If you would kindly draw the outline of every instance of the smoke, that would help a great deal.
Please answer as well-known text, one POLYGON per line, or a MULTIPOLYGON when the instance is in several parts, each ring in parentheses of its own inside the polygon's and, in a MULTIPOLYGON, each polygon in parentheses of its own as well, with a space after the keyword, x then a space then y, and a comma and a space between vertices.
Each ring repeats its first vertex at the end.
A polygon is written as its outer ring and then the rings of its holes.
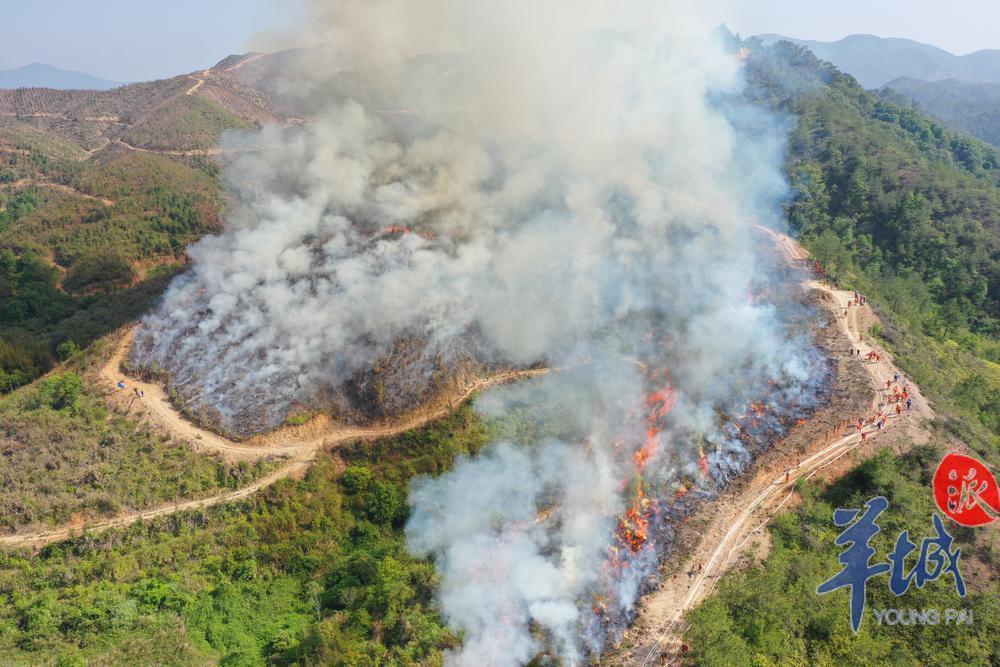
POLYGON ((775 414, 806 403, 815 361, 776 308, 747 298, 765 271, 754 254, 753 220, 776 224, 785 187, 780 172, 782 146, 775 122, 740 105, 741 62, 720 31, 700 17, 695 2, 603 1, 344 0, 310 4, 308 26, 296 39, 326 46, 299 54, 296 75, 281 83, 286 95, 316 112, 310 125, 227 139, 248 150, 225 173, 234 200, 224 232, 192 247, 193 269, 175 283, 137 335, 133 361, 166 374, 172 387, 192 410, 207 410, 237 434, 273 427, 302 404, 348 406, 350 383, 378 377, 379 396, 405 394, 416 400, 455 366, 548 363, 561 371, 535 382, 489 394, 477 406, 488 415, 524 410, 540 436, 529 443, 499 443, 478 458, 459 461, 452 473, 414 483, 406 538, 413 553, 434 558, 443 579, 439 603, 450 626, 464 633, 463 646, 448 659, 460 665, 520 665, 544 649, 574 664, 612 639, 630 610, 663 545, 668 497, 690 487, 711 489, 745 468, 754 454, 730 427, 754 399, 769 395, 775 414))

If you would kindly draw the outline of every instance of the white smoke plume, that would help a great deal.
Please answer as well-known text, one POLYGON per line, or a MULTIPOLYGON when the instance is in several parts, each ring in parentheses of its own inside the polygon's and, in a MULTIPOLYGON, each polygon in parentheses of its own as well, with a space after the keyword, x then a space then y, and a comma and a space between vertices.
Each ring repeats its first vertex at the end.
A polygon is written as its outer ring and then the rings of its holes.
POLYGON ((621 556, 611 569, 608 552, 640 471, 649 490, 668 493, 679 479, 699 479, 701 454, 711 467, 710 486, 743 469, 753 454, 721 426, 779 379, 788 404, 813 370, 786 333, 774 307, 750 303, 748 291, 761 270, 753 251, 753 221, 776 222, 784 186, 774 125, 749 113, 735 101, 743 84, 739 57, 691 1, 611 0, 334 0, 312 3, 305 38, 328 46, 303 53, 292 87, 319 111, 306 128, 269 128, 261 136, 232 140, 259 144, 226 171, 236 202, 223 233, 193 247, 194 268, 172 286, 158 310, 143 322, 133 360, 165 374, 188 405, 209 407, 235 433, 276 426, 295 407, 331 396, 348 380, 392 357, 400 340, 418 340, 416 382, 425 383, 455 359, 522 365, 544 361, 563 370, 541 381, 485 396, 479 408, 496 415, 523 404, 559 423, 560 436, 528 446, 500 443, 479 458, 461 461, 451 473, 414 484, 407 535, 412 552, 434 558, 442 575, 441 608, 450 625, 463 633, 463 648, 447 658, 457 665, 521 665, 544 649, 572 664, 602 647, 609 634, 594 621, 595 605, 627 613, 656 560, 656 543, 621 556), (647 395, 667 384, 677 404, 653 437, 649 433, 647 395), (657 441, 645 471, 637 470, 636 453, 651 437, 657 441))

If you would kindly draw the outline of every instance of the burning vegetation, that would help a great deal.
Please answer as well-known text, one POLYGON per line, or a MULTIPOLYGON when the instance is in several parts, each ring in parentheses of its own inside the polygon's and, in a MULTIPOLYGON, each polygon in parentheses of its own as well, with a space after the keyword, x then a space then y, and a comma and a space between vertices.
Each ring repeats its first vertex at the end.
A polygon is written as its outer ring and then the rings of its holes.
POLYGON ((261 138, 231 138, 258 147, 233 161, 226 174, 234 195, 224 232, 192 248, 193 268, 176 282, 137 335, 133 362, 166 376, 175 394, 194 411, 207 410, 229 431, 247 433, 277 426, 292 411, 319 406, 363 420, 416 405, 447 384, 490 367, 547 363, 556 373, 481 396, 476 407, 486 415, 521 420, 517 441, 501 440, 437 478, 419 478, 411 488, 407 543, 413 554, 433 559, 441 577, 438 601, 443 615, 464 641, 447 659, 461 665, 515 665, 544 652, 572 665, 599 653, 623 629, 686 509, 739 474, 790 421, 802 418, 823 385, 824 365, 808 339, 807 314, 782 290, 788 283, 754 248, 755 224, 777 223, 783 189, 780 128, 741 100, 741 61, 724 35, 701 22, 692 3, 600 0, 581 12, 578 3, 348 0, 316 6, 309 40, 337 45, 337 57, 307 64, 297 79, 317 116, 307 127, 265 129, 261 138))

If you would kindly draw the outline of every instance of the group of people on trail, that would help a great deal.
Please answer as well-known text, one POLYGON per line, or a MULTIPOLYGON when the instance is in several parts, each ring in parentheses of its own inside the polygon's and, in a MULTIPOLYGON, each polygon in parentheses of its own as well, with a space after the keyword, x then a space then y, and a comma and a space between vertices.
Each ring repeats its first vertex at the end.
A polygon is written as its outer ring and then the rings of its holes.
MULTIPOLYGON (((854 296, 853 305, 858 306, 865 305, 867 301, 867 297, 864 296, 855 291, 854 296)), ((850 306, 851 302, 847 305, 850 306)))
MULTIPOLYGON (((867 360, 876 363, 880 363, 880 355, 874 351, 870 351, 866 356, 867 360)), ((860 355, 860 349, 859 352, 860 355)))
POLYGON ((912 400, 909 395, 909 389, 908 384, 904 384, 901 389, 898 383, 900 374, 896 373, 896 380, 886 380, 886 403, 895 403, 895 407, 897 414, 901 412, 901 403, 906 402, 908 411, 912 406, 912 400))
MULTIPOLYGON (((868 432, 864 430, 866 425, 874 425, 876 432, 881 432, 888 419, 883 409, 892 406, 890 409, 895 411, 897 416, 901 415, 904 403, 907 411, 912 410, 913 400, 909 393, 909 385, 897 370, 895 371, 892 378, 885 381, 884 397, 880 404, 878 413, 868 418, 859 417, 855 425, 862 442, 866 441, 868 432)), ((878 353, 871 351, 865 356, 871 361, 878 362, 880 358, 878 353)), ((860 350, 853 350, 856 354, 860 355, 860 350)), ((880 393, 883 391, 880 386, 880 393)))

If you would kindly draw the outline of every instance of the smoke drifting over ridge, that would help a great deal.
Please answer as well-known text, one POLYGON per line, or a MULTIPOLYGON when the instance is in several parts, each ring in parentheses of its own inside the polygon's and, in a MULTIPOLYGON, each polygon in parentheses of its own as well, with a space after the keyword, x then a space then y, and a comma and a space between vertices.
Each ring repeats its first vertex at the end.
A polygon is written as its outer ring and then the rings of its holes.
POLYGON ((137 336, 134 361, 167 372, 171 384, 191 406, 209 405, 234 432, 278 425, 293 407, 336 394, 346 381, 392 355, 400 340, 420 341, 409 363, 426 384, 442 367, 461 362, 527 364, 544 361, 563 370, 543 380, 491 393, 478 406, 492 416, 528 406, 543 436, 531 444, 501 443, 438 479, 415 482, 406 539, 414 554, 433 557, 442 575, 441 608, 452 627, 464 631, 463 648, 448 659, 460 665, 520 665, 544 649, 574 663, 614 638, 616 627, 602 619, 612 612, 626 617, 666 535, 645 533, 655 504, 685 484, 710 489, 744 468, 753 454, 724 424, 770 390, 776 411, 808 403, 807 379, 817 364, 800 341, 791 341, 777 310, 746 297, 762 270, 753 254, 753 219, 775 221, 784 192, 776 127, 735 101, 742 84, 739 58, 690 3, 647 0, 507 2, 358 0, 314 4, 307 37, 333 46, 303 54, 296 90, 322 110, 307 128, 269 128, 259 136, 230 139, 261 146, 229 167, 226 178, 237 199, 224 232, 192 247, 193 269, 175 283, 137 336))

